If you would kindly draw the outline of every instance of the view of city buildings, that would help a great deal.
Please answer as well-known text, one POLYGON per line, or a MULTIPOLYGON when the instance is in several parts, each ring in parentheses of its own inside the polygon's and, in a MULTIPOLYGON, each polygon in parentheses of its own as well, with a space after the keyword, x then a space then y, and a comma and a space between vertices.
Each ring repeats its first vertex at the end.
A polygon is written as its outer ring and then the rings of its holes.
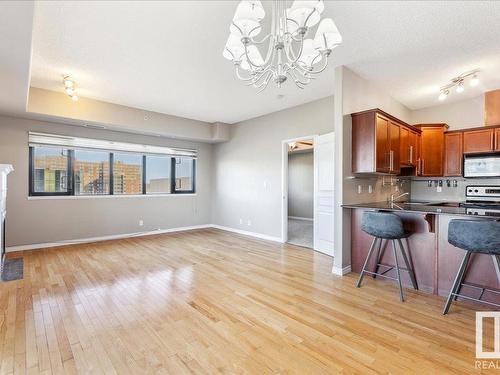
MULTIPOLYGON (((34 192, 67 192, 68 186, 67 165, 68 159, 67 150, 57 150, 53 149, 45 153, 43 149, 36 153, 34 159, 34 192)), ((79 160, 75 157, 74 166, 74 183, 75 195, 106 195, 110 193, 110 182, 109 153, 102 152, 101 160, 79 160)), ((142 156, 139 156, 140 164, 115 160, 113 164, 113 194, 142 194, 142 156)), ((152 178, 148 177, 146 183, 146 193, 171 193, 170 177, 160 177, 152 178)), ((176 190, 192 190, 192 180, 189 168, 180 161, 176 166, 176 171, 179 176, 176 180, 176 190)), ((169 175, 170 166, 167 162, 164 174, 169 175)), ((99 155, 93 155, 94 158, 99 159, 99 155)))

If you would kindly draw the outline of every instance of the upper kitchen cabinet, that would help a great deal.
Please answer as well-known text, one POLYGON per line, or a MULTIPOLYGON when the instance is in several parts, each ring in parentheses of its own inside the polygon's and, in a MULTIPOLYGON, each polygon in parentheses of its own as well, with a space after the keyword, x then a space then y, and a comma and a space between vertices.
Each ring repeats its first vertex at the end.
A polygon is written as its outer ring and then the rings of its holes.
POLYGON ((444 163, 444 134, 448 127, 446 124, 441 123, 439 124, 426 124, 414 125, 421 130, 420 159, 417 168, 417 173, 419 176, 430 177, 438 177, 443 176, 444 170, 443 161, 444 163))
POLYGON ((448 177, 457 176, 462 176, 463 145, 463 133, 459 131, 457 132, 446 132, 444 138, 445 146, 444 169, 444 176, 448 177))
POLYGON ((475 153, 492 152, 494 149, 494 136, 495 134, 494 129, 480 129, 478 130, 472 130, 464 131, 463 135, 464 153, 475 153))
POLYGON ((488 126, 500 125, 500 90, 493 90, 495 91, 485 92, 485 125, 488 126))
MULTIPOLYGON (((405 132, 401 133, 402 128, 408 128, 416 133, 420 132, 394 117, 378 109, 371 110, 352 114, 352 163, 353 173, 370 173, 399 174, 400 171, 402 146, 400 141, 402 133, 405 138, 405 142, 409 142, 409 138, 405 132)), ((403 151, 405 162, 410 157, 405 153, 408 151, 403 151)))
POLYGON ((495 129, 495 151, 500 151, 500 128, 496 128, 498 129, 495 129))
POLYGON ((415 166, 418 158, 418 150, 419 134, 414 130, 412 130, 408 127, 404 126, 400 126, 400 166, 415 166))

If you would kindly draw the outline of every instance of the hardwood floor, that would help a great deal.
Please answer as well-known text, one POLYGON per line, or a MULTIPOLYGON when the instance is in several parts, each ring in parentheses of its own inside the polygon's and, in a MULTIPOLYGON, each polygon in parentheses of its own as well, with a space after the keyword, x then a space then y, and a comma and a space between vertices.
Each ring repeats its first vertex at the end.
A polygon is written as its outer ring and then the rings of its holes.
MULTIPOLYGON (((367 277, 362 289, 355 289, 355 273, 339 279, 331 274, 331 258, 303 248, 258 240, 212 229, 23 252, 25 269, 25 280, 0 283, 0 374, 189 374, 444 374, 475 373, 475 310, 460 302, 453 306, 450 315, 442 317, 443 298, 406 289, 407 302, 400 304, 396 288, 391 284, 367 277)), ((485 331, 493 329, 491 324, 486 324, 485 331)))

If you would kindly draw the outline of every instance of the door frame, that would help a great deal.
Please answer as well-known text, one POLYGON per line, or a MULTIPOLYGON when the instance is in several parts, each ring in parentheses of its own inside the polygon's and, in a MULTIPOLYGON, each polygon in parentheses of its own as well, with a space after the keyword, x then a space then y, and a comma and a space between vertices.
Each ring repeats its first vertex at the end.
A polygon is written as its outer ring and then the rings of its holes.
MULTIPOLYGON (((288 143, 313 139, 313 169, 314 171, 315 155, 315 146, 318 135, 310 135, 291 139, 283 140, 282 143, 282 187, 281 192, 282 198, 281 217, 281 242, 286 243, 288 239, 288 143)), ((316 173, 314 173, 313 182, 313 219, 316 205, 316 192, 317 178, 316 173)), ((313 249, 315 248, 314 243, 314 219, 313 222, 313 249)))

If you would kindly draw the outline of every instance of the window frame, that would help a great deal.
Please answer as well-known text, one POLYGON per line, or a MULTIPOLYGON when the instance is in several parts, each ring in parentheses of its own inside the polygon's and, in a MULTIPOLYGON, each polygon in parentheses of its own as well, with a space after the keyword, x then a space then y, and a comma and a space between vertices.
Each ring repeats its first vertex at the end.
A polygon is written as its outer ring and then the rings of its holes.
POLYGON ((30 145, 29 150, 29 196, 70 196, 74 195, 73 166, 73 150, 69 150, 62 147, 57 147, 68 152, 67 158, 66 169, 67 176, 66 187, 66 192, 36 192, 34 188, 35 181, 34 178, 34 147, 30 145))
MULTIPOLYGON (((197 158, 178 156, 169 156, 171 165, 170 172, 170 183, 171 193, 147 193, 146 188, 146 160, 148 155, 155 156, 156 154, 139 153, 135 152, 129 152, 133 154, 142 156, 142 192, 135 194, 114 194, 114 162, 115 154, 121 152, 117 151, 109 151, 109 194, 87 195, 75 195, 75 170, 74 166, 75 160, 75 149, 71 149, 64 147, 57 147, 68 152, 67 170, 67 192, 36 192, 34 189, 34 153, 35 147, 47 147, 42 145, 38 146, 29 146, 29 170, 28 197, 61 197, 90 198, 114 197, 147 196, 164 196, 192 194, 196 194, 196 176, 197 158), (192 185, 192 189, 188 190, 180 190, 176 189, 176 159, 188 159, 192 160, 192 169, 191 173, 192 185)), ((78 148, 77 150, 85 150, 85 148, 78 148)))
POLYGON ((184 158, 192 160, 193 164, 191 176, 192 182, 192 189, 190 190, 178 190, 176 187, 176 174, 175 170, 176 164, 176 160, 177 158, 182 159, 182 157, 172 157, 171 160, 171 188, 172 194, 191 194, 195 193, 196 189, 195 185, 196 181, 196 159, 192 158, 184 158))

